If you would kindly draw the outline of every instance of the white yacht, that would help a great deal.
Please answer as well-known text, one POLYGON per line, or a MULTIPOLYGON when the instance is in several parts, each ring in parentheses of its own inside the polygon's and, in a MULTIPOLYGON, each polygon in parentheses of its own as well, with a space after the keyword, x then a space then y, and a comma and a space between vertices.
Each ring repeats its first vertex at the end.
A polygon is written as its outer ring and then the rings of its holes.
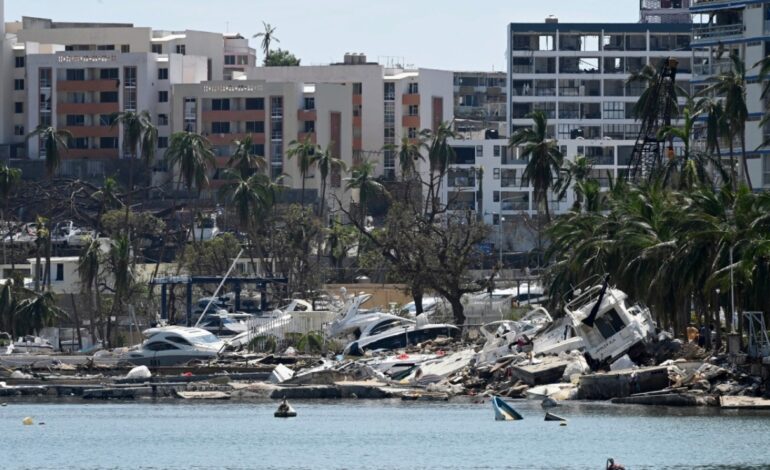
POLYGON ((217 225, 216 218, 216 214, 210 214, 208 215, 204 215, 201 219, 196 221, 193 228, 188 237, 188 241, 209 241, 216 237, 221 232, 217 225))
POLYGON ((162 366, 185 364, 191 361, 208 361, 216 358, 225 343, 210 332, 200 328, 173 326, 166 326, 146 330, 142 333, 148 338, 142 344, 129 349, 122 359, 137 365, 162 366))
POLYGON ((50 354, 54 352, 54 346, 46 339, 40 337, 38 336, 28 335, 18 339, 17 341, 13 343, 11 348, 8 348, 14 353, 37 354, 50 354))
POLYGON ((347 355, 363 355, 365 350, 375 350, 382 349, 389 350, 402 348, 438 338, 442 336, 453 338, 458 338, 460 334, 460 329, 454 325, 448 324, 429 324, 425 315, 419 315, 416 321, 395 325, 379 333, 367 336, 362 335, 354 341, 347 345, 343 353, 347 355))

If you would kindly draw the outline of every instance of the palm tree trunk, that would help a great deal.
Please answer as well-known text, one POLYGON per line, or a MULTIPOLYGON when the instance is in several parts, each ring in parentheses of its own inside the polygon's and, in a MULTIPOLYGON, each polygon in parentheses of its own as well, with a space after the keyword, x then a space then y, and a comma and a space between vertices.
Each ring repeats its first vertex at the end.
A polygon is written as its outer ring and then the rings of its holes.
MULTIPOLYGON (((326 182, 326 178, 323 178, 321 185, 321 198, 319 202, 318 217, 320 221, 322 228, 326 226, 323 217, 325 206, 326 182)), ((323 242, 323 231, 320 231, 318 239, 317 248, 316 264, 320 264, 323 242)))
POLYGON ((301 173, 301 177, 302 181, 301 186, 301 198, 300 205, 304 207, 305 184, 305 174, 303 173, 301 173))
POLYGON ((743 171, 745 176, 746 182, 750 191, 752 190, 752 184, 747 164, 746 145, 746 137, 745 128, 741 131, 742 155, 742 163, 743 171))
POLYGON ((551 219, 551 218, 548 201, 548 197, 547 190, 544 192, 543 201, 545 210, 546 218, 547 223, 550 223, 551 219))
POLYGON ((735 160, 733 139, 731 135, 729 144, 730 154, 730 159, 731 175, 733 191, 737 191, 737 176, 735 166, 735 160))

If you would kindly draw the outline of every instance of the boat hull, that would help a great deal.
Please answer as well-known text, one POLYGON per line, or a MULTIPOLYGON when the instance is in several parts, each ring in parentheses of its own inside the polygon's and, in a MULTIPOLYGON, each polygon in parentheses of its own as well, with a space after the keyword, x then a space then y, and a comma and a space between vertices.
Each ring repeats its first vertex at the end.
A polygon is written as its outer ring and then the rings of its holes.
POLYGON ((507 403, 500 397, 494 396, 492 399, 492 403, 495 414, 495 421, 509 421, 522 420, 524 417, 517 412, 507 403))

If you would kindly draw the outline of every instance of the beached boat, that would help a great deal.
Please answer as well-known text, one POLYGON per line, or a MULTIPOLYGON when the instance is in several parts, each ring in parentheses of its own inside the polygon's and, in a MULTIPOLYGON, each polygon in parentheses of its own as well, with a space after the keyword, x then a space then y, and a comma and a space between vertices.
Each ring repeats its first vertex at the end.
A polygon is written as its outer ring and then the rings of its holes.
POLYGON ((524 418, 517 412, 507 403, 499 396, 492 396, 492 404, 495 414, 495 420, 500 421, 504 421, 521 420, 524 418))
POLYGON ((416 323, 393 327, 375 335, 360 338, 348 344, 342 354, 358 356, 363 355, 365 350, 375 350, 382 349, 387 350, 398 349, 443 337, 458 338, 461 330, 452 324, 428 324, 424 316, 420 314, 416 323))
POLYGON ((141 344, 130 349, 126 353, 121 359, 136 365, 159 366, 165 366, 183 364, 193 361, 202 361, 207 362, 217 357, 224 346, 224 342, 206 330, 199 328, 174 326, 147 329, 143 333, 148 339, 141 344))
POLYGON ((37 336, 28 335, 18 339, 12 346, 10 350, 14 353, 31 354, 50 354, 54 352, 54 347, 48 340, 37 336))

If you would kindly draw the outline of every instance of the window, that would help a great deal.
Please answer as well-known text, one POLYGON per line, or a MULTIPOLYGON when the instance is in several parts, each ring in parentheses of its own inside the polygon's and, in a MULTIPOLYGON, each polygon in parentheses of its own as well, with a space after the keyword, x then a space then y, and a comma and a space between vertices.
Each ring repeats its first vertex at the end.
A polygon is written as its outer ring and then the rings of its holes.
POLYGON ((251 133, 262 134, 264 133, 264 121, 247 121, 245 124, 245 129, 247 133, 251 133))
POLYGON ((190 343, 185 339, 181 337, 177 336, 168 336, 166 339, 171 342, 184 345, 190 345, 190 343))
POLYGON ((314 133, 315 131, 315 121, 304 121, 304 132, 307 133, 314 133))
POLYGON ((353 94, 354 95, 362 95, 362 83, 358 82, 352 84, 353 94))
POLYGON ((24 81, 24 79, 15 79, 14 82, 14 90, 21 91, 19 90, 24 90, 25 86, 24 81))
POLYGON ((314 97, 305 97, 304 100, 304 109, 307 110, 314 110, 315 108, 315 101, 314 97))
POLYGON ((23 110, 24 104, 23 102, 15 102, 14 105, 14 111, 16 114, 20 114, 24 112, 23 110))
POLYGON ((493 156, 496 157, 500 157, 501 151, 501 147, 502 146, 497 145, 493 146, 493 156))
MULTIPOLYGON (((501 179, 500 178, 500 168, 493 168, 492 171, 492 179, 497 180, 501 179)), ((497 193, 498 200, 500 197, 500 191, 496 191, 494 192, 497 193)), ((496 199, 495 202, 501 202, 496 199)))
POLYGON ((228 122, 212 122, 211 126, 212 130, 211 132, 215 134, 229 134, 230 132, 230 123, 228 122))
POLYGON ((100 69, 100 79, 105 80, 117 80, 119 75, 118 69, 114 68, 111 68, 107 69, 100 69))
POLYGON ((100 92, 100 102, 103 103, 117 103, 118 101, 118 93, 116 92, 100 92))
POLYGON ((64 279, 64 265, 61 263, 57 263, 56 266, 56 276, 55 281, 63 281, 64 279))
POLYGON ((228 99, 212 99, 211 106, 212 104, 212 110, 217 111, 225 111, 230 110, 230 100, 228 99))
POLYGON ((477 145, 476 148, 476 157, 483 157, 483 145, 477 145))
POLYGON ((159 91, 158 94, 158 100, 161 104, 162 103, 168 102, 168 91, 159 91))
POLYGON ((25 57, 23 56, 19 56, 15 57, 15 67, 17 68, 21 68, 25 67, 25 57))
POLYGON ((620 102, 604 101, 603 104, 603 115, 604 119, 625 119, 625 102, 620 102))
POLYGON ((168 125, 169 121, 168 115, 166 114, 158 114, 157 121, 159 126, 164 126, 168 125))
POLYGON ((85 137, 80 137, 76 138, 70 139, 69 146, 69 148, 76 149, 88 149, 89 147, 89 139, 85 137))
POLYGON ((97 50, 102 51, 113 51, 115 50, 115 46, 111 44, 109 45, 97 45, 96 48, 97 50))
POLYGON ((176 45, 176 47, 175 49, 177 54, 185 55, 186 53, 186 46, 184 45, 176 45))
POLYGON ((149 343, 145 345, 145 349, 153 351, 175 350, 179 349, 178 347, 168 343, 158 341, 156 342, 149 343))
POLYGON ((384 131, 384 137, 387 138, 395 138, 395 129, 393 128, 385 128, 384 131))
POLYGON ((130 51, 130 45, 123 44, 125 45, 121 45, 121 53, 129 53, 130 51))
MULTIPOLYGON (((500 191, 493 191, 493 202, 500 202, 500 191)), ((499 179, 499 169, 494 169, 497 170, 498 176, 499 179)))
POLYGON ((118 138, 114 137, 101 137, 100 140, 100 148, 103 149, 117 149, 118 147, 118 138))
POLYGON ((255 155, 262 156, 266 155, 265 154, 265 149, 264 144, 253 144, 251 148, 251 153, 255 155))
POLYGON ((388 82, 384 83, 384 100, 387 101, 394 101, 395 99, 395 83, 391 82, 388 82))
POLYGON ((224 60, 224 64, 227 65, 235 65, 235 56, 233 55, 225 55, 224 60))
POLYGON ((411 127, 409 127, 407 132, 409 140, 410 139, 416 139, 418 135, 418 133, 417 128, 411 127))
POLYGON ((386 126, 395 124, 395 103, 384 103, 384 121, 386 126))
POLYGON ((246 98, 245 103, 245 110, 264 110, 264 98, 246 98))
POLYGON ((248 65, 249 61, 249 56, 245 55, 241 55, 237 56, 237 64, 240 65, 248 65))
POLYGON ((419 114, 419 106, 417 105, 409 105, 408 110, 408 115, 411 116, 418 116, 419 114))
POLYGON ((164 149, 168 147, 168 137, 158 137, 158 148, 164 149))
POLYGON ((67 126, 84 126, 85 122, 85 116, 83 115, 67 115, 66 118, 66 122, 67 126))
POLYGON ((15 125, 14 128, 14 135, 19 136, 24 136, 25 134, 24 130, 24 126, 20 125, 15 125))
POLYGON ((158 80, 168 80, 169 76, 169 69, 167 68, 159 68, 158 71, 158 80))
POLYGON ((409 83, 408 86, 408 94, 418 94, 419 92, 419 88, 418 83, 409 83))
POLYGON ((65 73, 66 80, 71 81, 80 81, 85 80, 85 69, 67 69, 65 73))
POLYGON ((151 47, 151 52, 157 54, 162 54, 162 44, 152 44, 151 47))

